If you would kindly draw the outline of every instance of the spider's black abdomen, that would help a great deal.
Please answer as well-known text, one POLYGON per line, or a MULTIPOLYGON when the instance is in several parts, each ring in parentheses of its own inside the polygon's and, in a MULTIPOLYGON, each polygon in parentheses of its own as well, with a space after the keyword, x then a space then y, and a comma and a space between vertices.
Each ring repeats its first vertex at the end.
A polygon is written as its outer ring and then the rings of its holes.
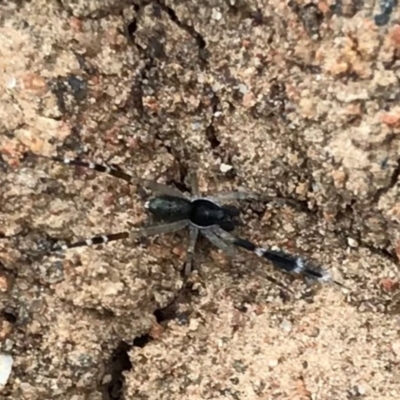
POLYGON ((191 210, 191 202, 188 200, 183 198, 172 196, 165 195, 161 196, 155 197, 149 200, 146 206, 147 209, 158 219, 172 222, 180 220, 189 219, 191 210))
POLYGON ((226 215, 224 210, 219 206, 211 201, 204 199, 200 199, 192 201, 191 206, 191 212, 189 218, 191 222, 199 227, 208 227, 214 225, 220 225, 220 223, 224 221, 226 215))

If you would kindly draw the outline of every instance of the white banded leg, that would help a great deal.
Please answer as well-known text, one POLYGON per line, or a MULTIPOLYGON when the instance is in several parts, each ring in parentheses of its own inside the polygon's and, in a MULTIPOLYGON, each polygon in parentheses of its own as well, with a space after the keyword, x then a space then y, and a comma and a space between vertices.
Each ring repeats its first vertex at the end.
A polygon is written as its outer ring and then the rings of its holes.
POLYGON ((88 246, 104 244, 113 241, 125 239, 129 237, 129 232, 119 232, 121 233, 112 234, 100 235, 87 239, 80 240, 72 243, 66 244, 57 244, 53 247, 51 251, 64 251, 68 249, 88 246))
POLYGON ((62 251, 73 248, 104 244, 114 241, 120 240, 128 238, 137 238, 144 237, 153 236, 161 234, 172 233, 180 230, 186 227, 190 223, 186 220, 176 222, 145 227, 132 232, 122 232, 114 234, 99 235, 88 239, 81 240, 68 244, 60 245, 56 244, 52 249, 52 251, 62 251))
POLYGON ((276 267, 288 273, 302 274, 314 280, 321 282, 327 282, 332 281, 332 279, 327 271, 322 270, 315 267, 299 256, 292 255, 282 251, 277 251, 257 246, 253 243, 245 239, 238 238, 219 227, 215 227, 215 232, 221 239, 236 246, 252 252, 259 257, 267 259, 276 267))
MULTIPOLYGON (((208 240, 214 245, 219 248, 233 258, 235 255, 235 248, 231 247, 229 241, 228 243, 226 242, 219 236, 214 232, 213 231, 214 227, 207 230, 201 230, 202 234, 207 237, 208 240)), ((291 293, 293 293, 293 291, 274 278, 268 275, 264 274, 264 277, 272 283, 277 285, 291 293)))
POLYGON ((97 172, 100 172, 125 181, 132 185, 140 184, 155 193, 168 195, 187 198, 184 194, 176 188, 165 185, 160 183, 145 179, 137 178, 117 168, 103 164, 95 163, 81 160, 77 159, 73 159, 57 157, 49 157, 38 155, 38 157, 49 159, 56 162, 61 163, 65 165, 69 165, 81 167, 93 170, 97 172))

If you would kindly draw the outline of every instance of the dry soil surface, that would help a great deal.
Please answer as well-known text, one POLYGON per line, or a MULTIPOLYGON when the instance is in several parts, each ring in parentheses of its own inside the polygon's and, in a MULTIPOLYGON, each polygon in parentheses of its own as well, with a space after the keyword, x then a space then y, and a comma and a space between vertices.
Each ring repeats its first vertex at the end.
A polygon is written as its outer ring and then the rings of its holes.
MULTIPOLYGON (((395 0, 269 0, 73 0, 1 1, 0 7, 0 353, 13 356, 12 372, 0 393, 0 399, 110 400, 123 399, 164 400, 231 399, 396 400, 400 399, 400 290, 399 286, 400 224, 400 12, 395 0), (274 271, 271 265, 241 251, 233 260, 204 240, 199 243, 195 261, 199 269, 184 285, 181 275, 189 233, 185 232, 138 241, 126 240, 105 246, 84 247, 49 255, 47 250, 58 240, 85 238, 98 233, 123 231, 146 222, 142 189, 104 175, 55 163, 31 154, 47 156, 59 155, 115 164, 135 175, 186 188, 189 170, 197 168, 201 190, 205 193, 242 188, 285 198, 285 202, 243 202, 239 234, 265 246, 275 246, 314 260, 346 286, 317 285, 274 271)), ((0 375, 7 375, 3 364, 0 375)))

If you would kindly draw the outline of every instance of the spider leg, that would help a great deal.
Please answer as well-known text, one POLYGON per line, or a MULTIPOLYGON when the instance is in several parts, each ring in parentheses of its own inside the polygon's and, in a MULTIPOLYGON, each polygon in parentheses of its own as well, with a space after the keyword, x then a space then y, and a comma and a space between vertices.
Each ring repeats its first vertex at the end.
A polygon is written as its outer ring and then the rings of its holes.
MULTIPOLYGON (((302 274, 314 280, 321 282, 327 282, 332 281, 332 279, 327 271, 322 270, 315 267, 302 258, 301 257, 289 254, 282 251, 277 251, 261 247, 259 247, 246 239, 238 238, 219 227, 215 227, 215 233, 220 236, 223 240, 236 246, 252 252, 259 257, 267 259, 276 267, 284 271, 289 273, 302 274)), ((340 283, 333 281, 334 283, 340 284, 340 283)))
POLYGON ((193 268, 193 262, 196 243, 198 238, 199 230, 199 229, 193 226, 190 226, 189 230, 190 236, 189 241, 189 245, 187 251, 187 259, 185 265, 185 276, 189 275, 193 268))
POLYGON ((123 232, 112 234, 100 235, 87 239, 80 240, 72 243, 68 244, 61 245, 57 244, 53 247, 52 251, 64 251, 71 248, 83 247, 87 246, 103 244, 108 243, 112 241, 120 240, 128 238, 135 238, 159 235, 160 234, 172 233, 180 230, 186 227, 189 223, 186 219, 181 221, 171 223, 163 224, 140 228, 135 231, 129 232, 123 232))
POLYGON ((192 192, 192 196, 196 196, 196 197, 200 196, 199 186, 198 181, 198 177, 196 171, 191 170, 189 173, 189 181, 191 188, 192 192))
POLYGON ((142 184, 145 187, 157 194, 173 196, 181 198, 189 198, 186 195, 176 188, 172 187, 153 181, 149 180, 142 179, 137 181, 142 184))
POLYGON ((112 241, 121 240, 129 237, 129 232, 119 232, 121 233, 101 235, 95 236, 91 238, 81 240, 67 244, 57 244, 50 250, 53 252, 60 251, 64 251, 68 249, 87 246, 104 244, 112 241))
POLYGON ((5 235, 5 234, 0 232, 0 239, 9 239, 19 236, 23 231, 22 229, 21 231, 14 234, 9 235, 5 235))
POLYGON ((228 191, 226 192, 221 192, 214 194, 211 196, 207 197, 213 200, 218 202, 222 202, 244 200, 260 200, 261 197, 259 193, 248 191, 228 191))
POLYGON ((130 236, 133 238, 144 237, 159 235, 176 232, 183 229, 189 225, 189 220, 179 220, 179 221, 161 224, 144 227, 132 232, 130 236))
POLYGON ((249 191, 229 191, 217 193, 209 197, 211 199, 217 202, 221 202, 222 203, 231 201, 252 200, 276 203, 283 205, 288 205, 293 207, 299 210, 299 204, 294 200, 281 197, 271 196, 267 196, 267 195, 249 191))
POLYGON ((81 167, 93 170, 99 172, 104 173, 113 177, 123 180, 128 183, 133 185, 140 184, 155 193, 187 198, 182 192, 175 188, 153 181, 145 179, 138 178, 117 168, 103 164, 89 162, 78 159, 74 159, 64 158, 52 156, 53 157, 48 157, 40 155, 36 155, 39 157, 49 159, 56 162, 61 163, 65 165, 69 165, 81 167))
POLYGON ((213 228, 201 230, 201 232, 213 245, 217 247, 223 251, 231 257, 235 257, 235 249, 227 243, 214 232, 214 227, 211 227, 213 228))

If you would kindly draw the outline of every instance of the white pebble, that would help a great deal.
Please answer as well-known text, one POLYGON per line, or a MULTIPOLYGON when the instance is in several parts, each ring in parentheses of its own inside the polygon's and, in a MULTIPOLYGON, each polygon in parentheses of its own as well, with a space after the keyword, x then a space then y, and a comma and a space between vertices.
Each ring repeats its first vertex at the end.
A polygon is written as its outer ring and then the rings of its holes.
POLYGON ((292 330, 292 323, 288 320, 286 319, 282 321, 280 325, 280 328, 284 331, 288 333, 289 332, 292 330))
POLYGON ((216 20, 217 21, 221 20, 222 16, 222 14, 219 10, 218 8, 213 8, 212 11, 212 16, 211 14, 212 19, 216 20))
POLYGON ((15 88, 15 87, 17 83, 16 78, 14 76, 10 76, 10 78, 9 76, 7 80, 6 78, 5 87, 6 85, 7 89, 11 89, 15 88))
POLYGON ((279 363, 279 361, 275 359, 273 359, 268 362, 268 366, 271 368, 275 368, 279 363))
POLYGON ((226 173, 230 171, 231 169, 232 171, 233 166, 231 165, 226 164, 222 163, 220 166, 220 170, 222 173, 226 173))
POLYGON ((4 386, 7 383, 11 373, 13 363, 13 359, 11 355, 2 353, 0 355, 0 387, 4 386))
POLYGON ((366 394, 366 390, 362 385, 358 385, 357 387, 356 385, 357 394, 362 396, 366 394))
POLYGON ((245 94, 248 92, 248 89, 246 85, 244 84, 239 84, 238 87, 239 92, 244 95, 245 94))
POLYGON ((358 242, 354 239, 350 237, 348 237, 347 240, 348 245, 353 248, 359 247, 358 246, 358 242))

